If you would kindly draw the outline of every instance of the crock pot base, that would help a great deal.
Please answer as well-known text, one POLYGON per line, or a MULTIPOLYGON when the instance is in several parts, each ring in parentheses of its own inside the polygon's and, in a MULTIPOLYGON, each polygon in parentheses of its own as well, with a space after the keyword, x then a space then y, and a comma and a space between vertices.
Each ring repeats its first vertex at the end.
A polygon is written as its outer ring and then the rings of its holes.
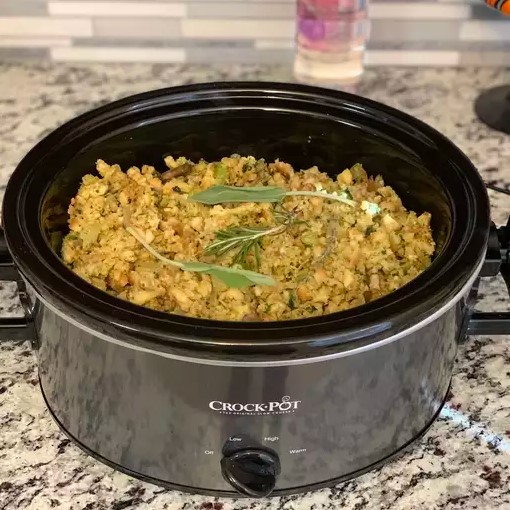
MULTIPOLYGON (((206 489, 181 485, 169 482, 141 474, 107 459, 96 452, 90 449, 69 433, 53 412, 49 404, 39 379, 39 387, 49 413, 62 432, 78 447, 86 454, 113 469, 136 479, 168 489, 192 494, 210 496, 222 498, 245 498, 246 496, 233 491, 226 491, 206 489)), ((433 418, 415 437, 392 454, 360 470, 322 482, 285 489, 275 489, 269 497, 285 496, 303 493, 331 487, 358 477, 370 471, 377 469, 390 462, 395 460, 412 449, 415 445, 428 431, 438 418, 446 401, 446 397, 433 418)), ((451 382, 449 383, 446 395, 450 393, 451 382)))

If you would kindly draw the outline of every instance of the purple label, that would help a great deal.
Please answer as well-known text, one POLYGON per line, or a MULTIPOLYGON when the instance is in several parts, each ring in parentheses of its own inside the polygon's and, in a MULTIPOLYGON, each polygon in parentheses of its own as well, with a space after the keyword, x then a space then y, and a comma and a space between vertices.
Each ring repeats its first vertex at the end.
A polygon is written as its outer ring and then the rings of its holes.
POLYGON ((322 21, 314 19, 300 19, 298 22, 298 29, 300 33, 311 40, 317 41, 323 39, 325 36, 325 25, 322 21))
POLYGON ((350 38, 364 38, 366 15, 365 0, 298 0, 297 7, 297 31, 301 39, 301 44, 318 45, 339 43, 350 38))

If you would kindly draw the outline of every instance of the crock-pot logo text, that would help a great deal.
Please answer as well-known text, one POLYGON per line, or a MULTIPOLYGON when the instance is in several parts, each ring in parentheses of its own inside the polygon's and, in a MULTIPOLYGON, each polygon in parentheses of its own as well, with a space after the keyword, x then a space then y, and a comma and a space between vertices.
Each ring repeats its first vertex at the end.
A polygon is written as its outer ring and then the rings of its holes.
POLYGON ((260 415, 283 414, 287 414, 294 413, 298 408, 301 401, 299 400, 292 400, 289 396, 285 396, 279 401, 274 401, 258 403, 253 403, 225 402, 217 400, 209 402, 209 408, 212 410, 221 414, 238 415, 260 415))

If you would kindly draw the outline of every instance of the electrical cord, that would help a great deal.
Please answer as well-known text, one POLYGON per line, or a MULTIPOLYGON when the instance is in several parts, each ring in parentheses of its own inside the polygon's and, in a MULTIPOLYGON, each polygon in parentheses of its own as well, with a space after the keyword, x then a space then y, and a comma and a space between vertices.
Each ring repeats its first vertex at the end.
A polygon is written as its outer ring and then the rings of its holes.
POLYGON ((502 193, 508 195, 510 195, 510 190, 491 184, 487 183, 485 183, 486 188, 496 192, 502 193))

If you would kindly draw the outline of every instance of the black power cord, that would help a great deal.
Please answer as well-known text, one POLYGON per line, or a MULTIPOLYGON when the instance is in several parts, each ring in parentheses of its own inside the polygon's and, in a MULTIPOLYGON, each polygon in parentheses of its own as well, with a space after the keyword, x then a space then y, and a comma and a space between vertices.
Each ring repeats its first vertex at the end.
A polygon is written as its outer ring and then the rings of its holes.
POLYGON ((503 194, 510 195, 510 190, 491 184, 487 183, 485 183, 486 188, 503 194))

